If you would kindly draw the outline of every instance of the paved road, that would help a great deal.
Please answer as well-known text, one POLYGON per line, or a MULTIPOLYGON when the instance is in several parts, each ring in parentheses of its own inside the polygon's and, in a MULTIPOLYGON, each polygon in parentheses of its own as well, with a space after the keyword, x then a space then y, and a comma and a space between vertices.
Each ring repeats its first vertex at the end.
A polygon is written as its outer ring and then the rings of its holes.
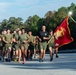
POLYGON ((28 61, 24 64, 21 64, 17 62, 12 62, 14 61, 10 62, 0 62, 0 75, 76 75, 76 53, 71 53, 69 54, 59 54, 59 58, 55 58, 55 54, 54 57, 54 59, 51 63, 49 60, 49 56, 50 55, 46 54, 45 61, 43 62, 38 62, 37 59, 35 59, 32 61, 28 61))

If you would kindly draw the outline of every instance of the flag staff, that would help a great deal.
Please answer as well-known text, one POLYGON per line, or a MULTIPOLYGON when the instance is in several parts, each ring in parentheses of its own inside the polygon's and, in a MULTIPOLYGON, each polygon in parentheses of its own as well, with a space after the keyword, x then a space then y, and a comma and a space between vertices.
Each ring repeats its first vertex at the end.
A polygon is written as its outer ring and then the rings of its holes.
POLYGON ((70 16, 73 14, 71 10, 70 12, 69 10, 68 15, 72 20, 72 21, 76 23, 76 21, 70 16))

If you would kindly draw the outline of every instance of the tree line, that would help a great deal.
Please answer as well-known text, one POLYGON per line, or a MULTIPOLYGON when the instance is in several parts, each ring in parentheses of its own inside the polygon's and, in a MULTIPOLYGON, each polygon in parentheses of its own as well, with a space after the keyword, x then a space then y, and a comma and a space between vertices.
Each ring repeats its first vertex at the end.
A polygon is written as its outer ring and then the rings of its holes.
MULTIPOLYGON (((39 30, 40 30, 42 25, 46 25, 48 32, 50 28, 51 29, 55 30, 57 27, 58 26, 60 25, 63 20, 68 14, 69 11, 72 11, 73 13, 72 17, 76 20, 76 4, 72 3, 71 4, 69 7, 62 7, 57 10, 58 11, 53 11, 49 10, 44 16, 45 17, 41 18, 37 15, 29 16, 28 19, 23 22, 23 19, 21 17, 15 18, 17 17, 11 17, 7 20, 8 19, 4 19, 1 23, 0 21, 0 34, 2 30, 5 29, 9 29, 13 32, 16 28, 25 28, 27 32, 29 30, 31 30, 33 32, 33 36, 34 34, 35 36, 38 31, 39 30)), ((71 44, 61 47, 62 49, 71 48, 69 49, 73 48, 76 48, 76 44, 75 46, 76 40, 76 23, 74 23, 69 17, 69 26, 71 34, 71 35, 74 39, 74 43, 73 41, 71 44)))

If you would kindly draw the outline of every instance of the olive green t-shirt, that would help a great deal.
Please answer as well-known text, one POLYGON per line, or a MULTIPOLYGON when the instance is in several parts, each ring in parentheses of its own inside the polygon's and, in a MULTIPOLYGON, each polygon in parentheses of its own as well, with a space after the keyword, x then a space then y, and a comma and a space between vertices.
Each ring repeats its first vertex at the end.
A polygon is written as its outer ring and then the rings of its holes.
POLYGON ((49 43, 50 44, 54 44, 55 38, 50 35, 49 36, 49 37, 51 40, 49 43), (53 39, 51 39, 51 38, 52 38, 53 39))
POLYGON ((24 43, 25 40, 26 42, 29 38, 28 34, 26 33, 22 34, 20 36, 20 43, 24 43))
POLYGON ((12 36, 11 34, 5 34, 4 36, 5 40, 9 43, 11 42, 12 36))
POLYGON ((2 39, 2 35, 0 33, 0 47, 4 46, 3 45, 2 39))
POLYGON ((14 37, 17 42, 18 39, 18 34, 16 32, 13 36, 13 39, 14 37))
POLYGON ((31 41, 33 43, 35 39, 33 35, 29 36, 30 43, 31 41))
POLYGON ((3 36, 0 34, 0 35, 1 40, 3 36))

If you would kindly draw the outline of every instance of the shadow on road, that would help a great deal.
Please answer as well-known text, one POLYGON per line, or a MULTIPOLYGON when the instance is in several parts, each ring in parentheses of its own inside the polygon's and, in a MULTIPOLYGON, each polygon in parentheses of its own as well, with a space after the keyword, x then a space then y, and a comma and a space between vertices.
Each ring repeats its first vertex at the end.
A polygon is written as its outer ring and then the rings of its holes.
POLYGON ((74 54, 75 55, 70 54, 72 55, 63 54, 61 54, 60 53, 59 58, 55 58, 54 56, 54 60, 51 62, 50 63, 49 58, 47 55, 45 61, 44 62, 40 62, 36 60, 37 61, 33 60, 35 61, 26 61, 26 63, 25 64, 21 64, 16 62, 2 62, 4 63, 1 62, 2 65, 7 65, 13 68, 22 69, 27 69, 40 70, 48 70, 61 69, 69 69, 76 70, 76 55, 74 54))

